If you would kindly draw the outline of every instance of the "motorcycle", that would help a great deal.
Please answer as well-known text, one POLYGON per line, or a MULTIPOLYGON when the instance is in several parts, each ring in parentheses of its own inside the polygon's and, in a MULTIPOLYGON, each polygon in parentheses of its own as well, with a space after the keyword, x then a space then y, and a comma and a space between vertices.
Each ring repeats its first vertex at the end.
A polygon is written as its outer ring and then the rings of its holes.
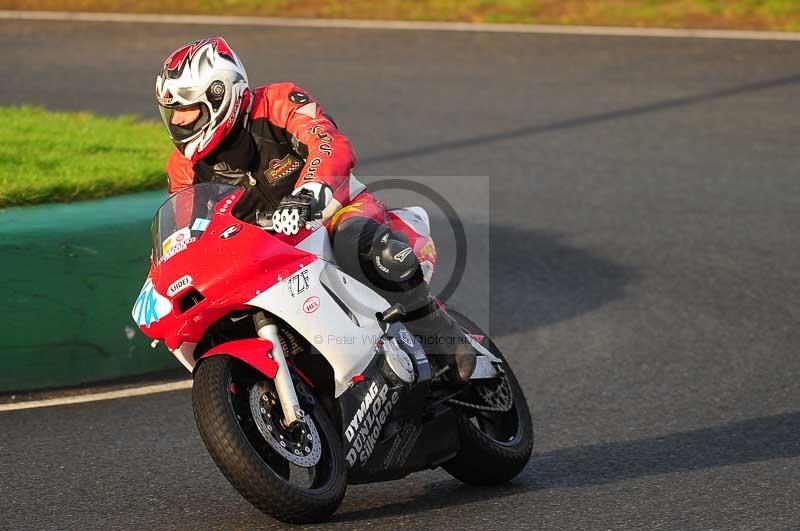
MULTIPOLYGON (((507 482, 523 471, 534 445, 532 423, 524 394, 508 362, 491 339, 468 318, 449 308, 478 354, 475 371, 468 383, 457 387, 443 380, 448 367, 426 353, 423 344, 403 325, 403 307, 389 304, 381 295, 336 267, 326 226, 316 221, 291 231, 275 227, 246 223, 232 214, 244 190, 221 183, 201 183, 170 196, 155 214, 152 226, 153 250, 149 274, 132 310, 133 318, 146 336, 163 343, 193 375, 192 406, 199 433, 218 468, 243 497, 266 514, 290 524, 324 521, 340 506, 347 485, 398 479, 417 471, 440 467, 467 484, 487 485, 507 482)), ((418 206, 389 211, 393 228, 407 235, 429 282, 435 263, 427 213, 418 206)))

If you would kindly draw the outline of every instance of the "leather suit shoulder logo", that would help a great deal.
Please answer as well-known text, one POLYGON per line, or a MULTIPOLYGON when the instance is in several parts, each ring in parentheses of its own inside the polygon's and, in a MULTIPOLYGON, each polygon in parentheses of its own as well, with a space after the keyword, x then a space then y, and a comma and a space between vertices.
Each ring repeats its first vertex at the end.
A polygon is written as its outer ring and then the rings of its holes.
POLYGON ((297 104, 304 104, 310 101, 310 99, 308 95, 302 92, 298 91, 293 91, 289 94, 288 98, 292 103, 297 104))

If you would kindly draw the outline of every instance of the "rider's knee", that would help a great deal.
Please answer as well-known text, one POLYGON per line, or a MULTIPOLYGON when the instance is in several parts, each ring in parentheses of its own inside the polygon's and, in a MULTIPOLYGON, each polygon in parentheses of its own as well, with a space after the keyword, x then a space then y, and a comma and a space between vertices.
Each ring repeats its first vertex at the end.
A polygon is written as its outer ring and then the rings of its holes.
POLYGON ((334 256, 338 264, 344 271, 362 281, 366 280, 377 288, 390 291, 403 291, 411 289, 424 280, 418 260, 403 234, 392 231, 390 227, 367 218, 349 220, 336 230, 333 241, 334 256))
POLYGON ((404 235, 393 231, 388 227, 384 225, 374 234, 370 259, 378 275, 384 279, 395 284, 407 283, 414 278, 416 273, 421 269, 417 258, 404 235))

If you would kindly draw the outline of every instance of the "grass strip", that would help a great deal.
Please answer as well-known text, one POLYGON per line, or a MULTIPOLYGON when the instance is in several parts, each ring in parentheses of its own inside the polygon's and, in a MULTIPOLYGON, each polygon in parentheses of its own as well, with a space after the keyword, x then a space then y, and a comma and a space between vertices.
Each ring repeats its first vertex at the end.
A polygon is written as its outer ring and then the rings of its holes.
POLYGON ((85 113, 50 112, 38 107, 21 106, 17 107, 0 107, 0 182, 0 207, 15 206, 51 202, 64 202, 103 197, 158 188, 166 186, 165 162, 173 146, 160 123, 142 121, 133 116, 103 117, 85 113))
POLYGON ((385 0, 378 2, 370 0, 140 0, 133 2, 126 0, 0 0, 0 9, 11 9, 194 14, 404 20, 560 24, 688 28, 783 30, 800 31, 800 1, 796 0, 385 0))

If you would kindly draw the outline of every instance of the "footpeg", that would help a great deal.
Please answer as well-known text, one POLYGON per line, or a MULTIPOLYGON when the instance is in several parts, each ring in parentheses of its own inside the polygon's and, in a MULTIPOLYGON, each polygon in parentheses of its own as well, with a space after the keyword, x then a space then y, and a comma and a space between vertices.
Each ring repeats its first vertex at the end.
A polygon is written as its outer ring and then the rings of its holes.
POLYGON ((379 312, 375 315, 379 320, 387 324, 391 324, 395 322, 399 321, 405 317, 406 313, 405 309, 403 305, 399 303, 395 303, 383 312, 379 312))

